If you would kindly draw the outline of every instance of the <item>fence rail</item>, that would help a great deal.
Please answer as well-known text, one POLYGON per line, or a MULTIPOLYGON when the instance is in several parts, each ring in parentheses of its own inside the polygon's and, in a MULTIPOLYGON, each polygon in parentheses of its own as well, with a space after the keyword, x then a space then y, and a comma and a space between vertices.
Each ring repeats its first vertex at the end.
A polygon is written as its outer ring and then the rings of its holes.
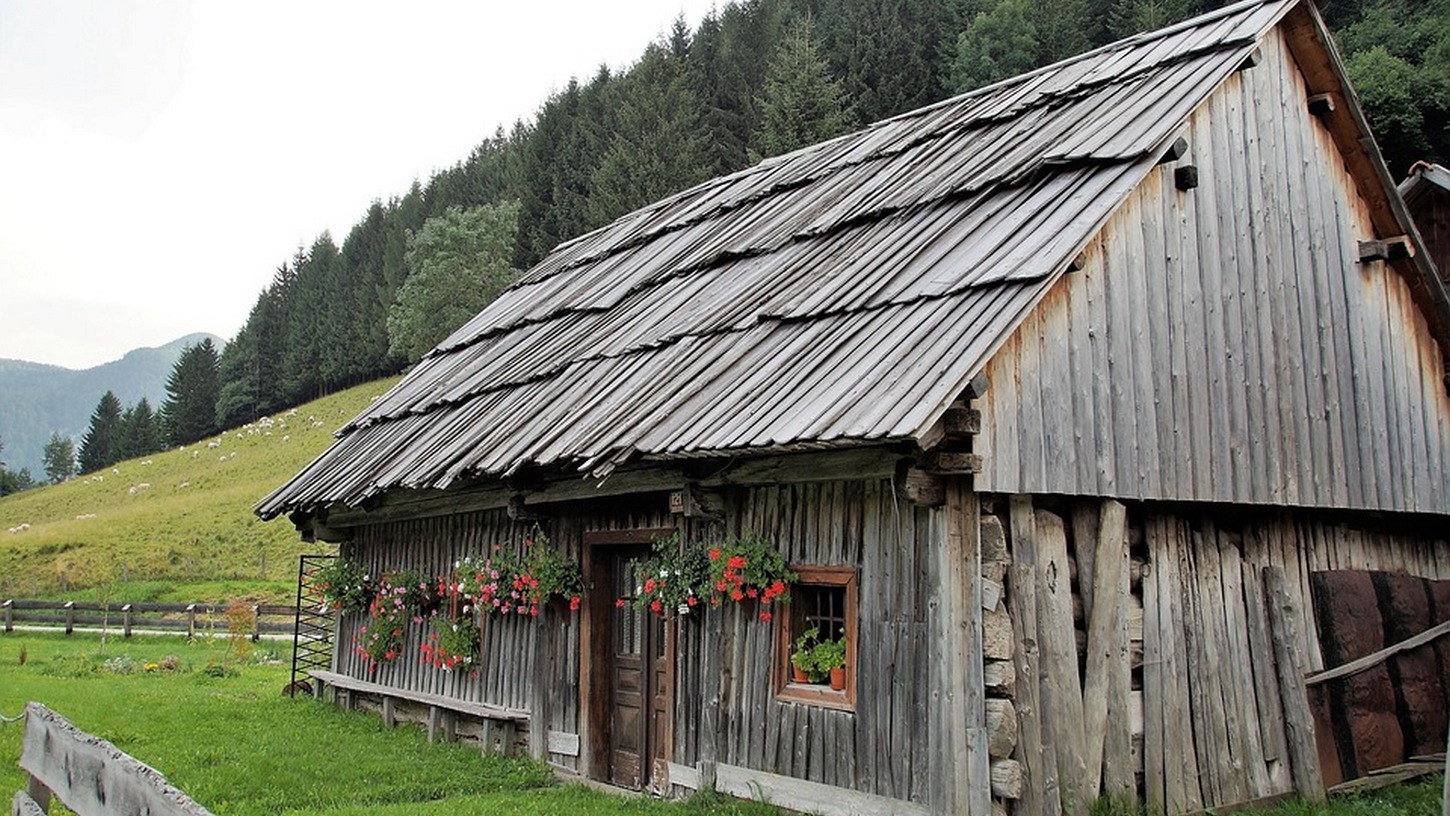
POLYGON ((80 816, 128 816, 146 812, 155 816, 213 816, 210 812, 170 784, 162 774, 121 751, 112 744, 80 730, 64 718, 39 703, 31 702, 25 707, 26 722, 19 765, 29 776, 27 788, 14 794, 12 813, 30 815, 47 813, 52 796, 80 816))
MULTIPOLYGON (((103 627, 118 630, 127 638, 133 631, 185 633, 193 637, 199 632, 228 631, 227 604, 141 602, 103 604, 98 602, 7 599, 0 606, 5 633, 12 632, 16 625, 61 628, 69 635, 77 628, 94 629, 103 627)), ((247 617, 241 621, 249 630, 254 641, 263 635, 293 633, 297 610, 291 605, 254 604, 247 608, 247 617)))

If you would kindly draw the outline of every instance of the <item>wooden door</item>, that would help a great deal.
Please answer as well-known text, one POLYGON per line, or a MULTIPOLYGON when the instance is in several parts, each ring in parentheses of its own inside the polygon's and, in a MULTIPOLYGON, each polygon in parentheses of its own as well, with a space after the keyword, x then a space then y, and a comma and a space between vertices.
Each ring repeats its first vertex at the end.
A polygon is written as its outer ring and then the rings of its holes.
MULTIPOLYGON (((607 634, 593 651, 604 663, 593 670, 607 681, 607 685, 595 686, 599 698, 589 708, 602 718, 606 759, 601 770, 610 783, 637 790, 663 782, 671 732, 671 669, 673 653, 665 622, 647 611, 635 609, 631 602, 635 595, 635 566, 650 555, 649 548, 627 547, 599 547, 593 553, 595 586, 611 587, 611 598, 626 599, 625 606, 607 606, 607 634)), ((603 605, 594 607, 603 613, 603 605)))

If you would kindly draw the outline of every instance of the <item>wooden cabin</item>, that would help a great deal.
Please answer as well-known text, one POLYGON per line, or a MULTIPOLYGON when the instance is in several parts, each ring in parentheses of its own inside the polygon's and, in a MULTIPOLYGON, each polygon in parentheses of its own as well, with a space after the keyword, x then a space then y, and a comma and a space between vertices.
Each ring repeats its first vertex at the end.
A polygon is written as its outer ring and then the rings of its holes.
POLYGON ((1430 259, 1438 269, 1442 283, 1450 287, 1450 168, 1427 162, 1420 162, 1411 168, 1409 176, 1401 182, 1398 188, 1429 252, 1430 259))
MULTIPOLYGON (((1320 16, 1308 0, 1250 0, 975 91, 686 190, 559 247, 339 432, 335 445, 257 506, 263 519, 289 515, 305 536, 334 541, 373 572, 405 567, 436 574, 538 527, 580 565, 589 584, 581 608, 488 622, 477 676, 402 659, 370 670, 352 649, 359 620, 343 618, 329 682, 344 699, 503 747, 514 745, 581 776, 674 794, 705 786, 821 813, 1074 813, 1096 795, 1138 799, 1170 814, 1322 787, 1337 747, 1307 711, 1304 674, 1326 668, 1314 588, 1318 575, 1361 571, 1413 580, 1428 616, 1450 618, 1450 403, 1446 375, 1450 306, 1375 146, 1320 16), (662 620, 614 600, 628 594, 641 549, 669 530, 692 542, 760 535, 799 572, 790 612, 765 621, 732 603, 662 620), (785 663, 804 622, 829 620, 849 641, 845 687, 837 692, 792 682, 785 663)), ((1410 719, 1443 743, 1445 706, 1410 719)))

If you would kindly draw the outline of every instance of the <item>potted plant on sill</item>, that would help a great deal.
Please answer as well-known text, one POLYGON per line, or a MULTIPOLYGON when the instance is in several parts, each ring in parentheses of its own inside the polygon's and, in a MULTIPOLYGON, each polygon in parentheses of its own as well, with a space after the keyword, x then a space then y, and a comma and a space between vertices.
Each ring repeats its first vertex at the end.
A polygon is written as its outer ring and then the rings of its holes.
POLYGON ((819 644, 819 632, 817 627, 809 627, 793 643, 793 650, 790 660, 792 667, 792 682, 799 684, 818 683, 825 677, 825 673, 817 669, 815 650, 819 644))
POLYGON ((823 675, 829 674, 831 689, 839 691, 845 688, 846 643, 844 637, 839 639, 823 641, 813 648, 812 652, 816 669, 823 675))

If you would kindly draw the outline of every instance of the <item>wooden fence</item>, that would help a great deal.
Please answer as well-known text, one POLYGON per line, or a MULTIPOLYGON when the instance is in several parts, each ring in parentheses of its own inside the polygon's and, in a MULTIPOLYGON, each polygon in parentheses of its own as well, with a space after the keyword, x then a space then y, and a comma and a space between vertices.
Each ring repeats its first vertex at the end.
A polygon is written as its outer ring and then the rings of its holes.
MULTIPOLYGON (((130 637, 135 629, 147 632, 185 633, 192 638, 200 633, 228 633, 227 605, 194 603, 111 603, 6 599, 0 606, 5 633, 12 632, 16 625, 62 628, 69 635, 77 628, 98 629, 103 627, 121 632, 126 637, 130 637)), ((293 634, 297 609, 293 606, 260 604, 248 606, 248 617, 241 622, 256 640, 265 634, 293 634)))
POLYGON ((15 793, 12 802, 12 816, 33 816, 47 813, 52 795, 79 816, 119 816, 144 813, 154 816, 211 816, 210 812, 170 784, 162 774, 121 751, 112 744, 79 730, 65 719, 39 703, 27 703, 25 729, 19 765, 29 776, 27 789, 15 793))

